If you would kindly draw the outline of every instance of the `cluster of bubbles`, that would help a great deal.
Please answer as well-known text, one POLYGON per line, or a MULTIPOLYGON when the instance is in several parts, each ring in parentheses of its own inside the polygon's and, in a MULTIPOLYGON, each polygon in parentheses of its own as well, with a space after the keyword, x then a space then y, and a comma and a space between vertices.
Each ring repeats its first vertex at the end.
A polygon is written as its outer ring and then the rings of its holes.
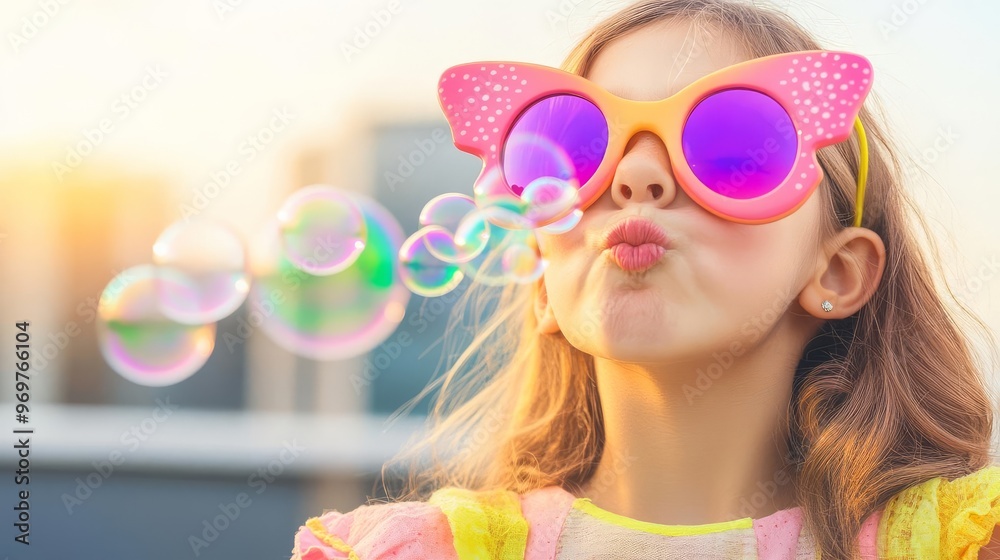
POLYGON ((247 313, 232 332, 222 333, 221 340, 231 351, 259 329, 286 350, 317 360, 345 359, 367 353, 388 338, 401 322, 411 293, 432 298, 452 291, 466 276, 490 285, 535 281, 547 265, 538 253, 535 232, 563 233, 580 222, 576 184, 547 176, 526 186, 519 197, 490 188, 477 188, 474 198, 458 194, 440 195, 427 203, 420 215, 421 229, 406 239, 400 225, 387 209, 368 197, 321 184, 304 187, 291 195, 249 249, 235 232, 224 224, 198 219, 175 223, 162 232, 152 247, 152 263, 133 266, 114 277, 103 291, 98 306, 98 340, 105 359, 116 372, 139 385, 167 386, 188 378, 205 364, 215 349, 218 323, 246 303, 247 313))
POLYGON ((194 221, 170 225, 153 244, 152 264, 143 264, 126 269, 112 279, 103 291, 98 304, 97 332, 102 353, 115 371, 138 384, 153 386, 170 385, 186 378, 203 366, 215 348, 216 322, 232 313, 244 302, 250 287, 243 243, 231 229, 217 223, 194 221))
POLYGON ((538 251, 535 232, 566 233, 578 223, 583 212, 578 209, 578 187, 572 182, 553 177, 542 177, 525 186, 518 198, 505 189, 496 188, 501 182, 486 178, 478 183, 474 198, 454 193, 437 196, 425 205, 419 217, 421 228, 405 241, 399 253, 405 285, 414 293, 428 297, 440 296, 456 288, 467 275, 482 284, 497 286, 512 283, 531 283, 540 277, 547 264, 538 251))

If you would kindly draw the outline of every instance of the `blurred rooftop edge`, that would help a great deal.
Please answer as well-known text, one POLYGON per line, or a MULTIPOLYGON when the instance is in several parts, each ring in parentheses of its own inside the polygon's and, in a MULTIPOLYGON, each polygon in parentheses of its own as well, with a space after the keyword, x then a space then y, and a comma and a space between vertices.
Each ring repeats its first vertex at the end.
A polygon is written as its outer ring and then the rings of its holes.
MULTIPOLYGON (((144 558, 175 558, 192 553, 186 537, 242 491, 267 506, 248 509, 228 533, 202 555, 213 558, 278 557, 290 549, 293 532, 307 517, 329 509, 349 510, 381 495, 377 483, 381 466, 423 428, 426 400, 389 421, 391 417, 443 368, 441 339, 451 310, 450 304, 412 296, 405 319, 393 336, 405 330, 414 342, 390 350, 391 360, 373 360, 385 347, 350 360, 319 362, 293 355, 256 330, 240 344, 227 346, 222 337, 246 322, 246 305, 218 324, 215 352, 201 371, 174 386, 155 388, 139 386, 112 372, 99 352, 94 325, 96 299, 113 276, 127 267, 148 262, 151 243, 176 217, 177 190, 155 173, 137 174, 126 169, 79 170, 61 185, 23 165, 13 175, 0 172, 0 191, 11 204, 0 206, 0 221, 8 227, 0 270, 5 284, 0 297, 5 316, 30 319, 34 348, 30 409, 32 515, 44 557, 117 558, 122 550, 155 550, 144 558), (161 523, 157 531, 126 532, 139 519, 161 523), (57 534, 76 535, 75 544, 53 537, 57 534), (150 504, 149 511, 134 512, 137 501, 150 504)), ((376 199, 399 220, 406 235, 416 231, 420 206, 438 193, 466 191, 480 164, 455 150, 443 122, 395 118, 358 124, 345 144, 312 144, 297 148, 273 198, 277 202, 297 187, 315 183, 349 186, 376 199), (404 165, 402 181, 387 175, 404 165)), ((12 473, 19 457, 11 446, 1 446, 0 467, 12 473)), ((12 384, 0 385, 2 409, 13 411, 12 384)), ((16 495, 12 477, 3 477, 0 494, 16 495)), ((238 183, 221 196, 239 197, 238 183)))

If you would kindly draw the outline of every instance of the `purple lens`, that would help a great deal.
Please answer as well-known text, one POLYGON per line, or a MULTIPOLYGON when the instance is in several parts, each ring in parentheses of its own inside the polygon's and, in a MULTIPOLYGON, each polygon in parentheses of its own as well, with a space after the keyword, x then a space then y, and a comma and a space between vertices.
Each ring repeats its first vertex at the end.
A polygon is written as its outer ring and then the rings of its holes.
POLYGON ((608 125, 602 113, 592 102, 574 95, 555 95, 536 102, 522 113, 512 128, 503 146, 502 163, 505 179, 515 194, 520 195, 526 185, 541 177, 555 177, 568 181, 575 180, 581 187, 593 176, 604 157, 608 143, 608 125))
POLYGON ((746 89, 732 89, 715 93, 701 101, 690 114, 685 124, 682 137, 682 145, 685 158, 696 177, 711 190, 731 198, 748 199, 766 194, 782 183, 793 167, 798 149, 797 133, 791 119, 779 103, 763 93, 746 89))

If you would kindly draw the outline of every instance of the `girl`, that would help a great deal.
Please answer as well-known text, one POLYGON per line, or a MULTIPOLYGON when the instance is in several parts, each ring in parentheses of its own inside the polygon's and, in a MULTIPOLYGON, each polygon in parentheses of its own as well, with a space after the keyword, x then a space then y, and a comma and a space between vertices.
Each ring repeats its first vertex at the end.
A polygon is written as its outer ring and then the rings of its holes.
MULTIPOLYGON (((564 234, 537 232, 538 251, 550 262, 537 284, 508 286, 475 340, 444 377, 429 436, 403 456, 410 461, 407 483, 394 502, 365 505, 346 513, 332 511, 308 520, 295 537, 293 557, 302 560, 753 558, 1000 558, 1000 467, 991 465, 992 402, 968 343, 936 289, 909 222, 897 155, 884 129, 863 103, 869 81, 864 59, 841 52, 771 58, 791 67, 781 84, 806 74, 818 80, 763 100, 746 84, 767 77, 761 58, 821 49, 814 39, 784 15, 731 0, 642 0, 597 25, 569 56, 563 68, 588 80, 566 78, 526 65, 497 66, 512 86, 515 72, 552 76, 551 90, 577 89, 603 101, 582 105, 559 126, 586 131, 587 111, 607 118, 592 149, 572 153, 586 206, 578 225, 564 234), (699 150, 716 150, 723 140, 699 144, 697 94, 710 74, 735 86, 714 101, 741 107, 705 127, 716 132, 743 120, 751 107, 779 119, 739 161, 699 160, 699 150), (767 184, 772 170, 783 169, 780 181, 801 181, 782 207, 765 209, 731 195, 738 188, 767 184), (818 90, 853 97, 857 108, 832 117, 819 103, 818 90), (672 113, 620 100, 657 101, 679 94, 672 113), (808 156, 782 148, 815 144, 822 182, 808 156), (850 83, 833 64, 842 58, 850 83)), ((462 71, 442 76, 442 102, 458 146, 495 162, 487 136, 470 138, 449 96, 462 71)), ((506 151, 504 172, 512 190, 521 160, 506 151)))

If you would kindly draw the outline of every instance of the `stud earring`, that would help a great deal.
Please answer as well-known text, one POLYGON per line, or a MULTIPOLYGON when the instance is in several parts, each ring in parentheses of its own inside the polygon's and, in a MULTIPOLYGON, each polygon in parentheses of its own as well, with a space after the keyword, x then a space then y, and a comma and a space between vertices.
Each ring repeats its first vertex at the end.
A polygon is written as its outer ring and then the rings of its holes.
POLYGON ((821 307, 825 312, 829 312, 832 311, 833 307, 832 303, 828 300, 824 300, 821 305, 821 307))

